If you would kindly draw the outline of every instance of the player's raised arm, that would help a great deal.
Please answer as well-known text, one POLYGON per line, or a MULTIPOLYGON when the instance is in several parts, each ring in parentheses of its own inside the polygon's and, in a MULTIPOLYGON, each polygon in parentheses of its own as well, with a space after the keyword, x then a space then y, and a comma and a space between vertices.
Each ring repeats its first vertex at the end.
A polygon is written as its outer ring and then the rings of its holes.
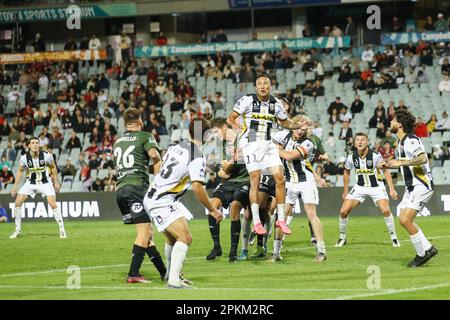
POLYGON ((161 169, 162 161, 160 153, 158 149, 156 148, 150 148, 152 149, 148 150, 148 154, 151 160, 152 160, 154 173, 155 174, 159 173, 160 169, 161 169))
POLYGON ((13 198, 16 197, 18 188, 18 184, 20 183, 22 176, 24 172, 25 171, 23 166, 21 165, 19 165, 18 171, 17 173, 15 182, 11 191, 11 195, 13 198))

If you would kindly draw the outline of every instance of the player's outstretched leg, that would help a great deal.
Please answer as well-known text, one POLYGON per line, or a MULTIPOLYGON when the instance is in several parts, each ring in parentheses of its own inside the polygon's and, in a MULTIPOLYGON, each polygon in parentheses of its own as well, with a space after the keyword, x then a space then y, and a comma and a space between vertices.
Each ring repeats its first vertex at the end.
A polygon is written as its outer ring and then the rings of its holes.
POLYGON ((157 270, 160 275, 160 279, 164 282, 167 271, 161 256, 155 245, 151 240, 150 243, 147 249, 146 250, 147 255, 157 270))
POLYGON ((429 261, 433 257, 438 253, 438 250, 433 246, 431 244, 425 236, 419 227, 414 223, 414 219, 417 213, 417 210, 410 208, 401 209, 400 216, 400 223, 406 230, 409 233, 411 241, 416 251, 416 255, 414 259, 409 262, 407 266, 410 267, 419 267, 423 265, 429 261))
POLYGON ((239 260, 247 260, 248 258, 248 251, 249 241, 251 230, 251 215, 246 210, 246 213, 243 220, 242 221, 242 231, 243 229, 242 236, 242 245, 241 252, 239 258, 239 260))
POLYGON ((47 200, 52 210, 54 218, 58 225, 59 229, 60 238, 66 239, 65 238, 67 237, 64 225, 63 218, 61 212, 59 208, 56 204, 56 197, 54 196, 47 196, 47 200))
POLYGON ((400 243, 397 236, 396 232, 394 219, 389 207, 389 201, 387 200, 378 200, 377 203, 379 209, 382 214, 383 214, 386 225, 392 242, 392 246, 395 247, 400 247, 400 243))
POLYGON ((253 229, 257 234, 262 235, 267 234, 260 219, 260 206, 258 200, 259 185, 261 178, 261 170, 257 170, 255 171, 249 172, 250 180, 250 191, 249 196, 251 213, 253 221, 253 229))

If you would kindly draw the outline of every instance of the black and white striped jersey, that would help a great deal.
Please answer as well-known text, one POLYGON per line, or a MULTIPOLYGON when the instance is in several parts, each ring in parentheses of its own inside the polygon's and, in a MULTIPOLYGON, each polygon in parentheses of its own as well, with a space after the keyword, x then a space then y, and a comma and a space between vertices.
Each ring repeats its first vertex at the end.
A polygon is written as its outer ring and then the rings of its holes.
POLYGON ((363 158, 359 156, 358 152, 355 150, 348 155, 345 165, 345 169, 350 171, 355 169, 356 177, 356 181, 357 185, 364 187, 376 187, 380 186, 384 187, 384 183, 378 168, 377 167, 379 163, 383 161, 383 159, 381 155, 369 148, 367 155, 363 158))
POLYGON ((54 162, 53 156, 49 153, 44 151, 39 151, 38 157, 33 157, 30 151, 21 156, 19 163, 27 172, 26 179, 31 184, 42 184, 51 182, 50 175, 50 171, 49 166, 53 164, 54 162))

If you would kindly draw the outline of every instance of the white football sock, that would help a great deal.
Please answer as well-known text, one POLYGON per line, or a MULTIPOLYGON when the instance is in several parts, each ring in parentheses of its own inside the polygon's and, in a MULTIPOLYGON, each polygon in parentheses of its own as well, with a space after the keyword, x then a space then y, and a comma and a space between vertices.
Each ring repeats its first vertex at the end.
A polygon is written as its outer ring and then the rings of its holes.
POLYGON ((414 235, 410 235, 410 238, 415 248, 417 255, 421 257, 425 256, 425 251, 421 235, 420 236, 420 232, 419 232, 414 235))
POLYGON ((15 225, 16 231, 20 232, 21 230, 21 223, 22 213, 22 209, 21 207, 17 208, 17 206, 14 210, 15 221, 15 225))
POLYGON ((324 241, 317 241, 317 250, 319 253, 326 254, 326 250, 325 243, 324 241))
POLYGON ((281 250, 282 242, 281 240, 274 240, 273 255, 280 255, 281 250))
POLYGON ((287 217, 286 220, 286 224, 289 226, 291 223, 293 219, 293 215, 291 215, 287 217))
POLYGON ((251 211, 253 220, 253 224, 255 225, 261 222, 259 214, 259 204, 255 203, 251 204, 251 211))
POLYGON ((242 241, 242 250, 248 250, 249 240, 250 235, 251 231, 251 221, 248 220, 244 218, 242 222, 242 228, 243 232, 242 241))
POLYGON ((188 249, 189 248, 187 244, 183 243, 184 242, 177 241, 173 247, 171 259, 171 270, 170 268, 168 283, 169 283, 173 285, 178 285, 180 281, 180 276, 183 265, 188 249))
POLYGON ((170 271, 171 263, 171 257, 173 248, 174 247, 165 242, 165 249, 166 267, 166 277, 168 277, 170 271))
POLYGON ((64 224, 63 220, 62 215, 59 208, 58 207, 54 209, 52 209, 54 218, 58 225, 60 229, 60 230, 64 230, 64 224))
POLYGON ((277 204, 277 208, 278 220, 281 221, 285 221, 285 204, 277 204))
POLYGON ((348 222, 348 217, 346 218, 339 217, 339 223, 340 239, 346 239, 347 226, 348 222))
POLYGON ((429 250, 432 246, 431 244, 427 239, 420 228, 418 228, 420 237, 421 237, 422 241, 423 247, 425 251, 429 250))
POLYGON ((391 240, 396 239, 398 239, 396 233, 395 225, 393 216, 391 213, 388 217, 384 217, 385 222, 387 227, 390 234, 391 240))

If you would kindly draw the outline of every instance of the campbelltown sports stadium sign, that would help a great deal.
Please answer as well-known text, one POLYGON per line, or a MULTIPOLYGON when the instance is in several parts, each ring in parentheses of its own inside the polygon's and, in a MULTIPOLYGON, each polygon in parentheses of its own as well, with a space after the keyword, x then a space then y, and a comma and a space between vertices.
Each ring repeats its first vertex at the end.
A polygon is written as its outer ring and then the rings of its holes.
POLYGON ((428 32, 418 33, 410 32, 408 33, 385 33, 381 35, 381 41, 382 45, 407 44, 411 42, 413 43, 417 43, 421 40, 425 42, 450 42, 450 32, 428 32))

